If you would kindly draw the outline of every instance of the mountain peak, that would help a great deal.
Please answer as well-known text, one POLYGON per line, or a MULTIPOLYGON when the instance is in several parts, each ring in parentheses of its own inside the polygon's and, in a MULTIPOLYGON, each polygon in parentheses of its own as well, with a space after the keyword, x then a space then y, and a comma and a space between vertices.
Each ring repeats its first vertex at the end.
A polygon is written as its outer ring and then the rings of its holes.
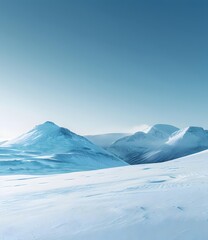
POLYGON ((55 126, 53 125, 57 126, 54 122, 50 121, 47 121, 42 124, 40 125, 48 125, 55 126))
POLYGON ((34 127, 33 129, 26 133, 14 139, 7 142, 3 145, 2 146, 25 148, 25 147, 29 148, 29 147, 37 149, 47 149, 53 151, 55 151, 55 149, 60 149, 64 148, 67 149, 71 147, 69 146, 76 145, 75 142, 78 142, 79 139, 82 139, 82 137, 77 135, 69 130, 65 128, 63 128, 50 121, 47 121, 43 123, 34 127))
POLYGON ((53 129, 59 129, 60 127, 54 123, 50 121, 47 121, 43 123, 36 126, 35 129, 43 130, 43 129, 47 130, 51 129, 55 130, 53 129))
POLYGON ((178 131, 179 129, 176 127, 172 125, 166 124, 156 124, 151 127, 150 128, 148 132, 153 132, 158 131, 163 132, 169 135, 173 133, 174 132, 178 131))
POLYGON ((185 132, 194 133, 203 133, 205 130, 201 127, 191 126, 186 128, 185 127, 185 132))
POLYGON ((182 145, 182 144, 187 147, 187 146, 194 145, 196 146, 201 145, 199 146, 203 145, 208 146, 208 136, 207 131, 202 128, 203 127, 197 127, 191 126, 180 130, 176 132, 172 135, 171 136, 168 141, 167 144, 171 145, 180 144, 180 148, 182 145))
POLYGON ((60 135, 67 137, 74 137, 77 135, 69 130, 69 129, 61 127, 50 121, 47 121, 42 124, 38 125, 29 132, 30 133, 35 133, 36 135, 38 134, 44 136, 44 135, 49 137, 53 137, 62 136, 60 135))
POLYGON ((177 136, 183 137, 187 135, 198 135, 200 136, 206 134, 206 131, 201 127, 190 126, 188 127, 187 127, 183 129, 181 129, 173 134, 171 137, 171 138, 177 136))

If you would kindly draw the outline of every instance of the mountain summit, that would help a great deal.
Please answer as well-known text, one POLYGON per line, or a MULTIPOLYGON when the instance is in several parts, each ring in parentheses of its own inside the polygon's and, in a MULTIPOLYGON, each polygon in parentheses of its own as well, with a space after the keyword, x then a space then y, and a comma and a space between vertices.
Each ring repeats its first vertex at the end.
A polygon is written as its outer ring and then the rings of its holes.
MULTIPOLYGON (((1 146, 5 147, 9 147, 28 150, 32 150, 41 152, 54 153, 62 153, 67 152, 75 148, 92 147, 92 144, 88 140, 83 137, 76 134, 65 128, 59 126, 52 122, 48 121, 44 123, 39 125, 34 128, 28 132, 12 140, 8 141, 1 146)), ((93 145, 93 148, 97 148, 97 147, 93 145)))

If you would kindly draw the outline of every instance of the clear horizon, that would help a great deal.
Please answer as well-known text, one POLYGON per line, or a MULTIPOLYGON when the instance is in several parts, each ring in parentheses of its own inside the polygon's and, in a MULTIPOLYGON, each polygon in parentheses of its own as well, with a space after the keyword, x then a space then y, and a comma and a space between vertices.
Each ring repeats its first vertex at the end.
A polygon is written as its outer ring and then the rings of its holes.
POLYGON ((198 126, 208 129, 208 114, 207 110, 208 94, 208 70, 207 66, 208 58, 208 18, 207 14, 208 2, 204 0, 189 0, 163 1, 143 0, 139 1, 109 0, 104 1, 88 0, 69 1, 41 0, 32 1, 22 0, 0 0, 0 25, 1 29, 0 60, 1 66, 0 77, 1 81, 0 94, 0 138, 13 138, 48 120, 82 135, 115 132, 127 132, 146 124, 151 125, 159 123, 171 124, 180 128, 190 126, 198 126))

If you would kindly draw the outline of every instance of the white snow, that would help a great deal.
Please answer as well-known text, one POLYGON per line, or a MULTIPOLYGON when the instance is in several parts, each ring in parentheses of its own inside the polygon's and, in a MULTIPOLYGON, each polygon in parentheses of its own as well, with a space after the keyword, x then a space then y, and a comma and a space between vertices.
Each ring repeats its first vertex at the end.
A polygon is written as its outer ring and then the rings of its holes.
POLYGON ((67 152, 75 148, 77 149, 86 147, 87 148, 96 148, 102 151, 102 149, 94 145, 85 138, 76 134, 65 128, 60 127, 52 122, 48 122, 38 125, 30 131, 12 140, 6 142, 1 145, 3 147, 7 147, 27 150, 31 150, 41 152, 60 153, 67 152))
POLYGON ((150 128, 145 132, 138 132, 132 135, 122 138, 118 140, 109 147, 108 150, 127 162, 131 164, 145 163, 166 161, 198 152, 203 150, 208 149, 208 131, 202 128, 198 127, 190 127, 183 129, 179 129, 173 126, 169 125, 161 124, 157 124, 150 128))
POLYGON ((175 132, 175 133, 171 135, 167 142, 168 145, 178 145, 178 147, 187 147, 203 146, 208 147, 208 132, 202 128, 200 127, 190 127, 183 129, 175 132))
POLYGON ((30 131, 15 139, 6 142, 0 145, 0 174, 43 174, 67 172, 72 172, 86 170, 98 169, 112 167, 124 166, 128 164, 100 147, 95 145, 85 138, 74 133, 65 128, 62 128, 51 122, 47 122, 37 126, 30 131))
POLYGON ((208 150, 200 153, 172 161, 161 163, 129 166, 102 170, 52 175, 14 175, 0 176, 0 197, 1 201, 0 208, 0 240, 7 240, 113 240, 117 239, 124 240, 208 240, 208 232, 208 150))

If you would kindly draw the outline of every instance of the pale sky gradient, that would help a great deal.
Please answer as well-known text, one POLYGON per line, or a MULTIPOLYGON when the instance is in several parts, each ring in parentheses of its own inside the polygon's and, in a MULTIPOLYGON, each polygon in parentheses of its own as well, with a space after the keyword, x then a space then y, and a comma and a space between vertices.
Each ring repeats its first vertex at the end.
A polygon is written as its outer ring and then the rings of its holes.
POLYGON ((114 132, 125 132, 144 124, 166 123, 181 127, 192 125, 201 126, 208 129, 208 113, 207 109, 208 97, 208 13, 208 1, 204 0, 73 0, 0 0, 0 136, 7 137, 13 137, 28 130, 39 123, 49 120, 80 134, 88 134, 114 132))

